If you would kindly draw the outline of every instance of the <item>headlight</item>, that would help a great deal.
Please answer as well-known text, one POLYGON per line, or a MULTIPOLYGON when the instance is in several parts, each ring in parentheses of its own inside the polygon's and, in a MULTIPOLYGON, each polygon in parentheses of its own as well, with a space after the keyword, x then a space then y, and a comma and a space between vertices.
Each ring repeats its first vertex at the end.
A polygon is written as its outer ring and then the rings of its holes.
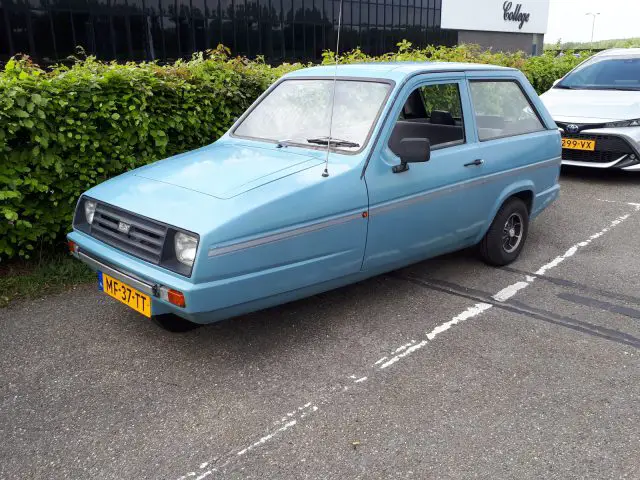
POLYGON ((86 200, 84 202, 84 208, 86 220, 88 224, 92 224, 93 221, 96 208, 96 201, 86 200))
POLYGON ((606 128, 627 127, 635 127, 640 126, 640 119, 631 119, 633 120, 628 120, 618 121, 607 123, 604 125, 606 128))
POLYGON ((176 257, 179 262, 192 267, 193 265, 198 244, 198 239, 195 237, 178 231, 175 236, 175 249, 176 257))

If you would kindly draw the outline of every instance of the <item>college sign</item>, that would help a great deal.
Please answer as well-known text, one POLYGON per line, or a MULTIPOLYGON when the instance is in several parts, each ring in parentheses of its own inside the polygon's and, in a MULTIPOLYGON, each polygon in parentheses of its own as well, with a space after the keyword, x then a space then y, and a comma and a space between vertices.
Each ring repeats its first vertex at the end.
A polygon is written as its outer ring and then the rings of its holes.
POLYGON ((513 2, 506 0, 503 5, 503 20, 508 21, 518 22, 519 24, 518 28, 521 29, 523 25, 529 21, 530 13, 522 12, 522 4, 517 4, 513 10, 513 2))
POLYGON ((473 31, 525 33, 542 34, 546 33, 549 14, 549 6, 550 0, 441 0, 441 28, 447 29, 473 31))

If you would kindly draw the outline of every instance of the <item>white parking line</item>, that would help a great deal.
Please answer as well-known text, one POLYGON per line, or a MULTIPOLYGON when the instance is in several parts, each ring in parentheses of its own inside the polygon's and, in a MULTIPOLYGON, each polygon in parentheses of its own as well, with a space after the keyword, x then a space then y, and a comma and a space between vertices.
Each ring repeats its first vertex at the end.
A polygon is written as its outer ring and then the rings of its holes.
POLYGON ((265 443, 276 435, 296 425, 298 420, 293 420, 286 423, 281 427, 275 431, 261 438, 257 441, 243 449, 237 452, 237 455, 241 456, 243 455, 252 449, 265 443))
POLYGON ((595 200, 608 203, 614 203, 626 205, 633 206, 637 208, 640 208, 640 203, 632 202, 627 202, 614 200, 602 199, 598 198, 595 200))
MULTIPOLYGON (((440 334, 448 330, 455 325, 480 315, 494 306, 488 303, 477 303, 461 312, 449 320, 438 325, 426 334, 426 338, 419 342, 413 340, 394 349, 389 356, 383 356, 372 365, 379 370, 384 370, 423 348, 440 334)), ((535 272, 535 276, 526 275, 524 280, 519 281, 500 290, 492 298, 499 302, 504 302, 534 282, 537 276, 543 276, 550 270, 556 267, 592 242, 629 218, 632 214, 625 214, 611 221, 608 226, 592 235, 587 239, 573 245, 562 254, 541 267, 535 272)), ((299 424, 300 420, 317 411, 318 407, 309 402, 302 406, 284 415, 280 421, 275 421, 274 425, 284 423, 282 426, 242 449, 236 452, 235 457, 241 457, 248 453, 252 450, 265 444, 276 437, 299 424)), ((229 459, 221 465, 201 473, 195 480, 201 480, 227 466, 232 461, 229 459)), ((367 375, 360 376, 353 375, 349 377, 353 383, 362 383, 369 379, 367 375)), ((197 476, 197 472, 191 472, 177 479, 182 480, 197 476)), ((640 211, 640 204, 626 203, 634 207, 635 212, 640 211)), ((201 463, 200 469, 206 468, 211 462, 201 463)), ((347 390, 346 385, 342 391, 347 390)))
MULTIPOLYGON (((587 239, 576 244, 567 249, 564 254, 560 255, 541 267, 535 272, 535 276, 530 275, 526 275, 524 281, 519 281, 508 286, 493 295, 493 299, 500 302, 504 302, 512 297, 519 291, 529 286, 536 278, 536 276, 542 276, 550 270, 556 267, 569 258, 577 253, 580 248, 584 248, 596 239, 600 237, 613 228, 629 218, 632 214, 625 214, 615 219, 606 227, 592 235, 587 239)), ((450 320, 434 328, 431 332, 427 334, 427 339, 411 347, 382 364, 379 369, 384 369, 422 348, 438 334, 449 329, 454 325, 468 319, 479 315, 483 312, 491 308, 492 304, 482 303, 478 303, 457 315, 450 320)), ((640 204, 635 207, 635 211, 640 211, 640 204)))
POLYGON ((374 363, 374 367, 375 366, 379 364, 388 359, 388 358, 389 357, 385 356, 381 358, 374 363))
MULTIPOLYGON (((491 297, 496 301, 503 302, 507 300, 516 294, 520 290, 527 287, 530 283, 527 281, 522 281, 515 283, 504 288, 491 297)), ((534 278, 533 276, 529 278, 534 278)))

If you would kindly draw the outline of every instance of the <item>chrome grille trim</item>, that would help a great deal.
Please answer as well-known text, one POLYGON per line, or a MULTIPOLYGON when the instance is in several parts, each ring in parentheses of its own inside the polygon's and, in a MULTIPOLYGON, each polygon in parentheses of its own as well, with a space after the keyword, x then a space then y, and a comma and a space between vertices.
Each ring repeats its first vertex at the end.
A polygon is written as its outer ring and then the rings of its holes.
POLYGON ((155 264, 160 264, 167 233, 167 227, 161 224, 102 203, 98 203, 90 229, 90 235, 114 247, 155 264), (118 229, 120 221, 130 226, 128 232, 123 232, 118 229))

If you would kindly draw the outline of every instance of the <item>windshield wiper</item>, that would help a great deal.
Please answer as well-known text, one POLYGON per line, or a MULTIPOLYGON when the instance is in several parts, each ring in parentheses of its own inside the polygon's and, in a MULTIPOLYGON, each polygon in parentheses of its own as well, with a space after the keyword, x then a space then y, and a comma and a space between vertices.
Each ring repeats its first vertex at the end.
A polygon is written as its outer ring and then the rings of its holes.
POLYGON ((359 144, 348 140, 343 140, 335 138, 323 137, 319 138, 312 138, 305 140, 310 143, 321 145, 329 145, 329 142, 332 146, 339 147, 351 147, 355 148, 360 146, 359 144))

